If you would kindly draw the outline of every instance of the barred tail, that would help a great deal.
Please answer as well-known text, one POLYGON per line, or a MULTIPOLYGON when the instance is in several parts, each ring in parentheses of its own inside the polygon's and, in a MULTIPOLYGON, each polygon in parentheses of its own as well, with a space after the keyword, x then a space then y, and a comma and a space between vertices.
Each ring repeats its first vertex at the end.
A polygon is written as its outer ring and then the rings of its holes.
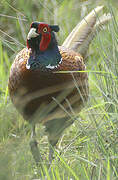
POLYGON ((73 49, 75 51, 79 53, 84 57, 86 56, 88 48, 91 42, 96 35, 96 33, 102 30, 103 25, 107 24, 111 18, 111 14, 110 13, 102 15, 101 17, 98 17, 98 13, 103 9, 103 6, 99 6, 94 9, 79 23, 76 26, 69 35, 66 39, 62 45, 63 46, 67 48, 73 49))

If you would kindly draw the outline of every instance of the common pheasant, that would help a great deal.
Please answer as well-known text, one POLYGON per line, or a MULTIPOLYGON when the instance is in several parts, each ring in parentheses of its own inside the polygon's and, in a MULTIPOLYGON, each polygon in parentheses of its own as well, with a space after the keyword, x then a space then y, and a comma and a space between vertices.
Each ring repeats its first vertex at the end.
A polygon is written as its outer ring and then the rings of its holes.
POLYGON ((80 23, 74 29, 64 42, 62 46, 58 46, 54 31, 55 32, 59 31, 59 25, 49 25, 45 23, 41 22, 35 22, 31 23, 30 29, 27 38, 27 47, 21 50, 17 55, 12 65, 10 73, 8 86, 10 95, 12 102, 16 108, 22 115, 24 119, 30 122, 33 128, 32 139, 30 143, 32 153, 37 165, 41 158, 35 138, 35 123, 42 123, 46 128, 50 145, 49 159, 51 163, 53 152, 52 148, 56 145, 64 129, 70 125, 74 122, 76 113, 79 113, 83 106, 85 106, 85 102, 87 101, 89 92, 88 77, 84 60, 89 45, 101 25, 106 23, 111 18, 107 15, 102 16, 101 20, 96 22, 96 14, 104 7, 100 6, 94 10, 80 23))

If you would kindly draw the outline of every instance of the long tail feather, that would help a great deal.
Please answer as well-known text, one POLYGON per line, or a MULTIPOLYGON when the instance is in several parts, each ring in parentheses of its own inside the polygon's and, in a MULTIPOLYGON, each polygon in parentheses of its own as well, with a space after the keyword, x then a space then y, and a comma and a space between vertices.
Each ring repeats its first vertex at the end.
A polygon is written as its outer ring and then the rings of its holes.
POLYGON ((62 45, 63 46, 67 48, 73 49, 74 50, 81 54, 81 55, 86 56, 86 55, 89 45, 94 37, 95 37, 96 33, 102 29, 101 26, 102 26, 107 23, 111 19, 111 15, 109 14, 105 14, 99 18, 97 21, 97 16, 99 12, 103 9, 103 6, 98 6, 93 10, 79 23, 76 26, 69 35, 66 39, 62 45))
POLYGON ((97 33, 98 33, 102 30, 103 30, 104 25, 108 23, 111 18, 111 14, 109 13, 110 14, 105 14, 98 19, 90 34, 89 35, 78 48, 77 46, 75 50, 81 54, 84 58, 87 56, 88 49, 91 42, 93 40, 97 33))

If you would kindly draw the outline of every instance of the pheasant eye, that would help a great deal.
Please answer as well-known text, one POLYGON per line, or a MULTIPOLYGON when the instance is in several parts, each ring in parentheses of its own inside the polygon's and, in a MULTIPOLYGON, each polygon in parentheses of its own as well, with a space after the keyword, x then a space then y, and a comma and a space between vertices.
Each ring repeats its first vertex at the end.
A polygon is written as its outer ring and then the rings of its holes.
POLYGON ((47 27, 44 27, 43 30, 43 32, 47 32, 48 31, 47 27))

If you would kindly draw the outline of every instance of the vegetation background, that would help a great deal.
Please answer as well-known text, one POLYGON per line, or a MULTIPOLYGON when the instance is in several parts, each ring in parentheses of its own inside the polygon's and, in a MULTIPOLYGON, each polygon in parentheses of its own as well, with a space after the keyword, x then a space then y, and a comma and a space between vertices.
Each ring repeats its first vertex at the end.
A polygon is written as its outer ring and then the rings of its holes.
MULTIPOLYGON (((108 26, 100 32, 92 43, 89 50, 89 57, 87 63, 87 68, 89 72, 90 94, 88 104, 82 111, 78 117, 78 120, 69 128, 65 131, 58 145, 58 150, 62 152, 60 156, 57 152, 57 157, 54 161, 51 167, 51 176, 48 172, 45 166, 44 167, 47 179, 53 179, 58 180, 67 179, 72 180, 76 179, 85 180, 118 180, 118 23, 118 1, 114 0, 34 0, 1 0, 0 5, 0 180, 19 180, 40 179, 40 176, 37 172, 34 161, 30 152, 29 144, 30 138, 30 127, 28 123, 24 121, 13 106, 9 98, 7 85, 10 67, 15 56, 26 44, 26 37, 31 22, 35 20, 40 21, 44 21, 50 24, 59 24, 61 30, 58 34, 58 38, 59 44, 61 44, 77 23, 94 8, 99 5, 105 5, 103 12, 110 12, 113 17, 108 26)), ((48 156, 48 144, 46 136, 44 136, 44 128, 40 126, 37 126, 37 138, 39 142, 40 149, 43 156, 48 156)), ((44 175, 42 171, 42 179, 44 179, 44 175)))

